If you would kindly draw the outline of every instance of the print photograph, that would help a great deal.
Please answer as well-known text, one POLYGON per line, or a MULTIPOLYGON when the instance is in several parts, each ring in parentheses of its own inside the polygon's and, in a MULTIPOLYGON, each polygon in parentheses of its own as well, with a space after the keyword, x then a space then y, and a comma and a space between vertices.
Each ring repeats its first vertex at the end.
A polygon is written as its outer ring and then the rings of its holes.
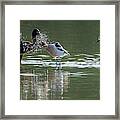
POLYGON ((78 4, 74 5, 70 4, 61 5, 43 4, 39 4, 35 2, 35 4, 26 4, 5 4, 4 8, 5 12, 3 22, 4 31, 3 38, 3 42, 5 58, 5 78, 3 76, 3 82, 5 86, 3 90, 5 98, 4 100, 5 105, 3 113, 8 117, 15 118, 38 118, 67 118, 77 118, 81 117, 86 118, 90 117, 91 118, 110 117, 116 115, 116 71, 116 58, 116 28, 116 5, 113 4, 109 5, 100 3, 93 5, 90 4, 86 5, 78 4), (14 16, 9 16, 14 13, 14 16))
POLYGON ((20 20, 20 100, 100 100, 100 20, 20 20))

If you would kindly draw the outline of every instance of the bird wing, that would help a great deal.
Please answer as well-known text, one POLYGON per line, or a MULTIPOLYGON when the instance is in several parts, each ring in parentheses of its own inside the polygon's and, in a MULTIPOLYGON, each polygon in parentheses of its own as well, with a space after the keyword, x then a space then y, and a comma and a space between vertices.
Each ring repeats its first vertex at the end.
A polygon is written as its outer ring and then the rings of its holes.
POLYGON ((58 50, 63 51, 65 51, 61 48, 57 48, 58 50))

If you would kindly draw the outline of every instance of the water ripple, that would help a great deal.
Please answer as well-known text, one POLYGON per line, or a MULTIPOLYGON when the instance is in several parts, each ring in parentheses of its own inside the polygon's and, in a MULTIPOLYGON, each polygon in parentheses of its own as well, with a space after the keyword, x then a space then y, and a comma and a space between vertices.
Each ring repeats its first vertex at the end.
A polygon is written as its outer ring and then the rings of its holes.
POLYGON ((99 54, 92 55, 82 54, 76 54, 78 55, 71 56, 67 58, 63 58, 62 60, 56 60, 51 58, 49 56, 45 55, 39 55, 36 57, 31 57, 30 59, 30 55, 27 59, 21 61, 23 62, 20 63, 24 64, 29 65, 35 65, 35 66, 37 65, 39 67, 56 67, 58 63, 59 64, 63 67, 68 67, 83 68, 99 68, 100 66, 100 58, 99 54), (48 58, 48 57, 50 58, 48 59, 44 59, 44 58, 48 58))

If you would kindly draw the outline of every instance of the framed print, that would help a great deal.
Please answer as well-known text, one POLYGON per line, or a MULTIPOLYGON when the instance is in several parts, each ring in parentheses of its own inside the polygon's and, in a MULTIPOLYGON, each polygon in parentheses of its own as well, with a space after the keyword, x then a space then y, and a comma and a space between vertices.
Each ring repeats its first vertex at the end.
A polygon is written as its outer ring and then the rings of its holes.
POLYGON ((105 1, 83 1, 13 1, 2 1, 1 4, 1 79, 1 118, 4 119, 74 119, 119 119, 119 46, 119 13, 120 5, 117 0, 105 1))

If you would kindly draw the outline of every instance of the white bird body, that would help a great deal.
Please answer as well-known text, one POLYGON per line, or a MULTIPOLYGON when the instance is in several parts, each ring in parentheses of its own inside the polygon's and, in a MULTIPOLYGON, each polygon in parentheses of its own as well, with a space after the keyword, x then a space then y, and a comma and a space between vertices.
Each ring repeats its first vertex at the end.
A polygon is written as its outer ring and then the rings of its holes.
POLYGON ((69 55, 71 55, 57 42, 49 44, 44 48, 47 50, 47 51, 52 57, 59 58, 69 55))

